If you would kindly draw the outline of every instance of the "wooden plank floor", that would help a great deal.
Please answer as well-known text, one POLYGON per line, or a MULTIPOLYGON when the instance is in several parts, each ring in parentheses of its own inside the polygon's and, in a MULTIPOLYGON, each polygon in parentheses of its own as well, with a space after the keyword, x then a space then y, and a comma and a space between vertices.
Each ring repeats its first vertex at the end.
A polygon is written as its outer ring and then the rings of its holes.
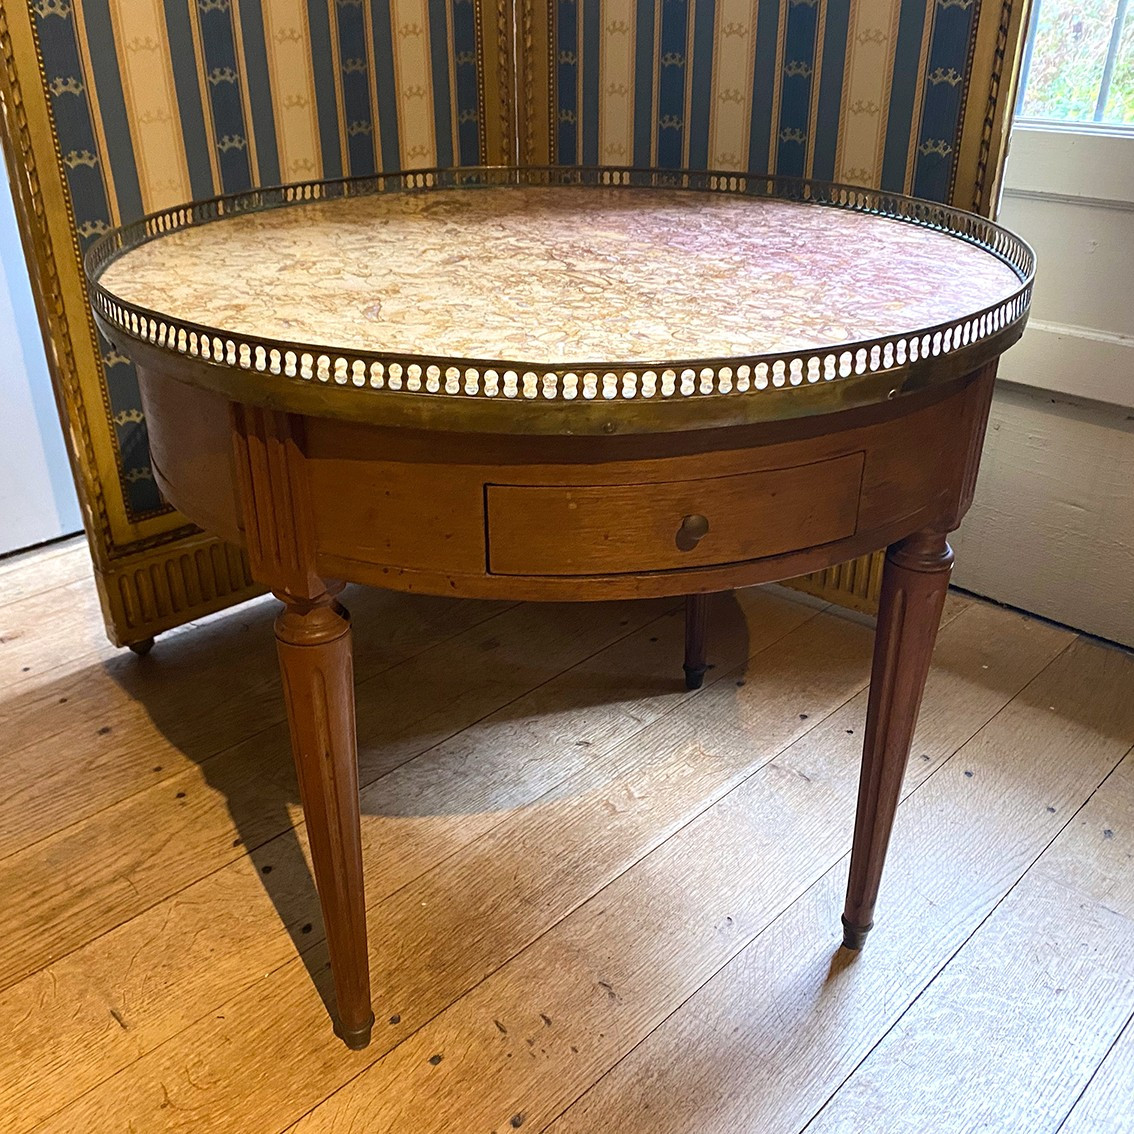
POLYGON ((872 638, 865 621, 773 587, 713 600, 710 672, 702 691, 682 689, 680 604, 508 605, 348 591, 356 632, 364 849, 377 1026, 368 1051, 348 1052, 330 1032, 327 961, 275 673, 271 599, 168 633, 145 660, 106 644, 83 544, 70 542, 0 564, 0 1131, 265 1132, 593 1132, 1134 1131, 1134 657, 1048 624, 951 594, 909 767, 875 931, 860 956, 838 948, 872 638))

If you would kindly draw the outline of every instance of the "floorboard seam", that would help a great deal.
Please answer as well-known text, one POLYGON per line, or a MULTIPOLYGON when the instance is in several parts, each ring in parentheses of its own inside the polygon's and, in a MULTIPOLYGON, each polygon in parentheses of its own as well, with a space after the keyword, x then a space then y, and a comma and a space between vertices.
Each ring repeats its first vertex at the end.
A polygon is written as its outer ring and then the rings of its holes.
POLYGON ((1072 1102, 1067 1112, 1054 1130, 1053 1134, 1059 1134, 1067 1124, 1076 1108, 1082 1100, 1090 1086, 1120 1041, 1124 1037, 1128 1030, 1134 1029, 1134 1012, 1132 1012, 1122 1027, 1118 1031, 1111 1043, 1081 1089, 1072 1102))

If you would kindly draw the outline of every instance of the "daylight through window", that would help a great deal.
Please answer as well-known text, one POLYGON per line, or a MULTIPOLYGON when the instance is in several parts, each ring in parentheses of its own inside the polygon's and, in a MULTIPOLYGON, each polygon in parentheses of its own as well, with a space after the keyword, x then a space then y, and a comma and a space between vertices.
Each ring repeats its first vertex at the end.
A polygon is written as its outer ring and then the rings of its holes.
POLYGON ((1134 127, 1134 5, 1128 0, 1036 0, 1022 66, 1020 101, 1017 108, 1018 118, 1071 123, 1092 123, 1134 127))

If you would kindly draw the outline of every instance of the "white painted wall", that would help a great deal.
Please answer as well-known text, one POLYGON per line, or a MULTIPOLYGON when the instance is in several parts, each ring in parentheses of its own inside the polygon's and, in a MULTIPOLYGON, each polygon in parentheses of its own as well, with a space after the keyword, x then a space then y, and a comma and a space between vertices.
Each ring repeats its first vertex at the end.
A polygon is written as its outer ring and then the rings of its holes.
POLYGON ((1029 241, 1036 250, 1039 265, 1028 329, 1021 343, 1004 357, 999 373, 1004 380, 1123 406, 1134 406, 1134 134, 1116 130, 1017 126, 1012 133, 999 220, 1029 241))
POLYGON ((54 400, 10 193, 6 183, 0 185, 0 555, 81 530, 81 519, 54 400))
POLYGON ((1134 411, 1004 384, 994 398, 974 507, 951 539, 957 557, 953 581, 963 588, 1134 647, 1134 411))
POLYGON ((1002 358, 974 506, 952 541, 958 557, 953 579, 959 586, 1134 647, 1134 353, 1134 136, 1105 131, 1088 132, 1016 127, 1008 157, 1001 220, 1032 243, 1040 258, 1031 319, 1022 341, 1002 358))

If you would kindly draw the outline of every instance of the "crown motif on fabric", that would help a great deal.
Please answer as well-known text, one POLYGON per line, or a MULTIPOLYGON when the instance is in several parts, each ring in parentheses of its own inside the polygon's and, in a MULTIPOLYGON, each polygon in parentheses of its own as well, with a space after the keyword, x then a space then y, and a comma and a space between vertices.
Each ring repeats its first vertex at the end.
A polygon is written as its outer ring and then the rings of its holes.
POLYGON ((931 155, 946 156, 952 152, 952 147, 943 139, 930 139, 918 146, 918 152, 926 156, 931 155))
POLYGON ((64 157, 64 162, 69 168, 74 169, 80 166, 84 166, 93 168, 98 166, 98 159, 90 150, 77 151, 71 150, 64 157))
POLYGON ((69 0, 36 0, 34 7, 37 14, 42 18, 53 16, 65 18, 71 14, 72 8, 69 0))
POLYGON ((57 96, 66 93, 79 95, 84 90, 84 86, 80 80, 73 76, 57 77, 51 80, 48 86, 51 93, 57 96))

